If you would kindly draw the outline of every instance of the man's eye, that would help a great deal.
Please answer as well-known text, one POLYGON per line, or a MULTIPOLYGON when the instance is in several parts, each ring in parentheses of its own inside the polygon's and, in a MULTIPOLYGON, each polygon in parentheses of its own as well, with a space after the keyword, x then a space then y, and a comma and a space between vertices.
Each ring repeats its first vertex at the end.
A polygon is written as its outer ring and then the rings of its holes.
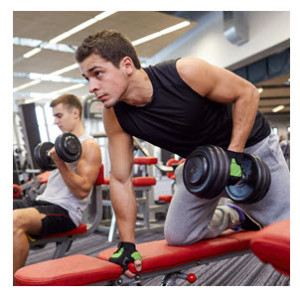
POLYGON ((98 77, 102 75, 102 72, 98 71, 94 73, 96 74, 95 75, 98 77))

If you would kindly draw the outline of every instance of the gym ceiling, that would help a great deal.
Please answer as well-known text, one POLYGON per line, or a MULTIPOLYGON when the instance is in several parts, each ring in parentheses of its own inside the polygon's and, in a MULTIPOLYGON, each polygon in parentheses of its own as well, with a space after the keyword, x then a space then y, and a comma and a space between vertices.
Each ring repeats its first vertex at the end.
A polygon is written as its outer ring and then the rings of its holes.
MULTIPOLYGON (((46 49, 54 45, 49 44, 50 40, 88 20, 100 15, 102 11, 14 11, 13 16, 13 34, 14 38, 13 55, 13 70, 14 74, 13 83, 15 103, 33 102, 29 94, 41 95, 40 99, 33 99, 37 103, 44 103, 50 100, 51 95, 58 91, 65 93, 72 93, 81 97, 88 95, 88 86, 83 80, 78 67, 75 67, 74 51, 84 38, 102 29, 114 29, 122 32, 132 41, 136 41, 142 37, 189 20, 190 24, 180 29, 136 46, 135 47, 141 60, 152 57, 168 45, 175 41, 198 24, 193 19, 193 15, 181 14, 175 12, 141 11, 119 11, 59 41, 62 48, 46 49), (43 48, 40 52, 28 58, 22 56, 36 47, 28 46, 28 42, 36 42, 36 46, 43 48), (54 79, 55 72, 70 66, 71 70, 58 73, 54 79), (52 78, 46 77, 51 74, 52 78)), ((290 111, 290 99, 289 74, 285 74, 260 83, 255 86, 268 86, 261 95, 260 110, 264 113, 272 113, 272 109, 280 105, 286 106, 276 114, 288 115, 290 111)))

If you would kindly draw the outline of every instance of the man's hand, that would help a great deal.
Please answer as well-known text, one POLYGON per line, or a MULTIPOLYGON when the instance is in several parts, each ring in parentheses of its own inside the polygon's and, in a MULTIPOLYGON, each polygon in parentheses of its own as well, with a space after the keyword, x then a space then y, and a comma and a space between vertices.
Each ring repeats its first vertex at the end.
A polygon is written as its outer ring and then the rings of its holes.
POLYGON ((228 182, 232 185, 236 184, 242 177, 242 171, 241 166, 243 157, 243 153, 227 150, 227 153, 230 159, 230 182, 228 182))
POLYGON ((56 165, 59 163, 63 163, 65 162, 61 160, 58 155, 55 149, 55 146, 53 146, 49 152, 50 153, 50 157, 56 165))
POLYGON ((127 277, 131 278, 135 276, 135 274, 129 271, 128 266, 129 263, 134 262, 135 268, 138 271, 140 271, 142 267, 142 259, 140 253, 137 251, 134 243, 126 242, 120 242, 118 246, 118 250, 109 258, 109 261, 119 265, 123 268, 123 272, 127 277))

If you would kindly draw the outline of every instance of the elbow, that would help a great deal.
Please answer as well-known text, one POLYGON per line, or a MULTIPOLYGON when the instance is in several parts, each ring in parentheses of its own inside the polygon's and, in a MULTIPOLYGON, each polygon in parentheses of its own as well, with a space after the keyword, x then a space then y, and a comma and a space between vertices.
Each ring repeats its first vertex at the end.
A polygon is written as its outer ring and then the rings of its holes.
POLYGON ((250 84, 246 86, 244 86, 243 91, 240 95, 237 100, 237 102, 239 102, 245 106, 246 106, 254 110, 257 110, 259 105, 260 95, 257 89, 254 85, 250 84))
POLYGON ((81 189, 77 192, 76 197, 81 200, 85 199, 89 194, 91 190, 91 188, 83 188, 81 189))
POLYGON ((254 106, 255 106, 257 110, 258 109, 260 98, 260 94, 256 87, 253 85, 251 85, 250 89, 249 87, 249 92, 250 96, 248 97, 251 101, 254 106))

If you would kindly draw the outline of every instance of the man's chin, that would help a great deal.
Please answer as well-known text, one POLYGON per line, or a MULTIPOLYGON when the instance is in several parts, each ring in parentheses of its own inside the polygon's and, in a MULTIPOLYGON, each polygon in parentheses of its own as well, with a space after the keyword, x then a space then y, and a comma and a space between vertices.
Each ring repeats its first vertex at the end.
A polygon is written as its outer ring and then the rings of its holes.
POLYGON ((104 107, 108 109, 113 107, 116 103, 117 102, 105 102, 104 105, 104 107))

